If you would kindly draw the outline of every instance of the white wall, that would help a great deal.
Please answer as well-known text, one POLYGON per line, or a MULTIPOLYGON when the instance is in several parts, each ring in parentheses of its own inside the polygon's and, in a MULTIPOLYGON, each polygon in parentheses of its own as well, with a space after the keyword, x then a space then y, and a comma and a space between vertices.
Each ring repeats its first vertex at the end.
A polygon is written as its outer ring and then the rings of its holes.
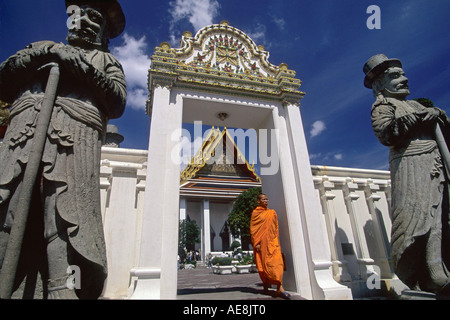
POLYGON ((390 176, 388 171, 369 170, 318 166, 312 166, 313 177, 318 200, 321 204, 322 210, 322 218, 327 227, 328 240, 331 248, 333 277, 336 281, 351 288, 354 297, 360 297, 376 295, 385 295, 390 291, 403 286, 392 270, 390 260, 390 242, 391 224, 389 213, 390 191, 391 191, 390 176))
POLYGON ((138 250, 141 237, 142 214, 143 210, 143 198, 145 187, 147 152, 140 150, 104 147, 102 151, 100 172, 102 213, 106 245, 108 268, 108 276, 103 293, 103 297, 120 299, 127 297, 130 283, 130 270, 137 264, 139 254, 138 250))
MULTIPOLYGON (((367 288, 367 280, 380 279, 381 290, 396 286, 398 281, 390 266, 389 247, 391 224, 389 216, 390 186, 389 172, 358 169, 311 166, 316 196, 312 201, 317 201, 322 211, 320 217, 327 231, 326 240, 331 249, 332 273, 334 280, 352 289, 353 298, 385 293, 367 288)), ((134 281, 131 271, 139 263, 144 191, 145 186, 147 151, 104 147, 102 152, 101 175, 101 195, 109 273, 103 297, 115 299, 128 298, 133 289, 134 281)), ((197 204, 187 201, 187 214, 200 223, 200 214, 197 218, 194 213, 201 212, 201 202, 197 204)), ((223 206, 211 203, 211 210, 221 214, 228 210, 223 206)), ((216 224, 215 219, 210 222, 216 224)))

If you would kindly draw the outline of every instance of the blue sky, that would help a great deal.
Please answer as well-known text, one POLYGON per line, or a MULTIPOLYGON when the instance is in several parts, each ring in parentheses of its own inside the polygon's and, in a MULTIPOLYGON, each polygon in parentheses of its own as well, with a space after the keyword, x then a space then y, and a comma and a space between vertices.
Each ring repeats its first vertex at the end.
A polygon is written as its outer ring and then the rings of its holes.
MULTIPOLYGON (((352 0, 282 0, 278 1, 256 0, 183 0, 163 1, 121 0, 127 22, 125 33, 110 42, 110 48, 123 64, 129 88, 126 112, 120 119, 110 121, 118 126, 125 139, 121 146, 126 148, 147 149, 150 124, 150 117, 145 114, 144 104, 147 93, 147 73, 154 48, 164 41, 171 42, 176 48, 183 31, 190 31, 194 34, 204 26, 226 20, 233 26, 247 33, 259 45, 263 45, 270 54, 269 61, 275 65, 285 62, 303 82, 301 89, 307 95, 302 99, 300 108, 306 135, 311 164, 370 169, 388 169, 388 150, 378 142, 373 134, 370 121, 370 108, 374 99, 371 92, 363 86, 363 65, 370 56, 379 53, 401 59, 410 84, 411 98, 426 97, 434 101, 435 105, 450 113, 450 0, 385 0, 381 1, 352 0), (381 29, 367 29, 366 22, 370 15, 366 11, 370 5, 377 5, 381 10, 381 29)), ((67 28, 64 1, 60 0, 0 0, 0 61, 4 60, 31 42, 43 40, 65 42, 67 28)))

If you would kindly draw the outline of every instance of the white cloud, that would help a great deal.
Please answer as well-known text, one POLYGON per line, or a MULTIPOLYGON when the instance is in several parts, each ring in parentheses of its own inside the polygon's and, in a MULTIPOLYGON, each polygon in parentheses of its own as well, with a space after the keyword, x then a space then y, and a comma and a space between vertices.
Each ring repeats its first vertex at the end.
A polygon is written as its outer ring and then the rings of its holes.
POLYGON ((170 36, 172 44, 175 45, 175 40, 180 36, 175 34, 180 30, 176 30, 176 25, 180 20, 187 19, 192 25, 194 29, 194 33, 204 27, 213 23, 213 19, 217 16, 220 6, 217 0, 176 0, 170 2, 170 13, 172 17, 172 20, 170 24, 170 36))
POLYGON ((405 19, 409 17, 411 13, 411 5, 404 5, 401 10, 400 18, 403 19, 405 19))
POLYGON ((286 21, 282 18, 278 18, 274 16, 272 18, 274 23, 275 23, 280 30, 284 30, 285 29, 286 21))
POLYGON ((147 89, 139 88, 134 88, 130 89, 127 89, 127 105, 133 108, 134 109, 141 110, 145 109, 146 103, 148 99, 148 91, 147 89))
POLYGON ((266 33, 267 29, 265 25, 260 23, 258 23, 254 26, 254 30, 248 31, 247 33, 250 37, 256 44, 257 45, 262 44, 264 45, 266 49, 270 47, 270 42, 269 44, 266 40, 266 33))
POLYGON ((320 158, 322 155, 321 153, 318 153, 314 154, 310 154, 309 157, 310 161, 313 160, 320 158))
POLYGON ((316 164, 320 163, 321 164, 329 162, 327 161, 332 161, 334 160, 339 161, 343 160, 344 157, 342 153, 337 153, 329 152, 324 154, 321 152, 313 154, 311 154, 309 156, 310 161, 315 163, 316 164))
POLYGON ((137 39, 125 33, 123 36, 124 45, 112 48, 112 54, 116 56, 123 66, 125 74, 127 78, 127 84, 132 87, 137 86, 142 87, 146 87, 147 77, 148 70, 150 66, 150 57, 145 54, 145 49, 147 45, 145 35, 139 39, 137 39))
POLYGON ((121 46, 111 48, 111 52, 121 63, 126 77, 127 85, 127 105, 135 109, 141 110, 145 109, 145 103, 147 99, 147 82, 148 70, 151 64, 150 57, 145 52, 147 45, 145 35, 138 39, 125 33, 122 37, 123 41, 123 45, 121 46))
POLYGON ((311 137, 314 137, 322 133, 326 128, 326 126, 324 122, 319 120, 313 123, 312 128, 310 131, 311 137))

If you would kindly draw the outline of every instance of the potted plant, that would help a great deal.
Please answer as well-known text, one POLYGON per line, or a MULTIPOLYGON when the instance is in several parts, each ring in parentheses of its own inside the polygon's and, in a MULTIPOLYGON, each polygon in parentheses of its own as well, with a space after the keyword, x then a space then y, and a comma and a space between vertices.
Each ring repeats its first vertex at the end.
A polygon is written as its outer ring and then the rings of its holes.
POLYGON ((236 264, 236 271, 238 274, 249 273, 251 272, 252 268, 254 265, 254 260, 252 255, 248 254, 242 257, 239 262, 237 266, 236 264))
POLYGON ((232 265, 232 258, 230 257, 215 257, 212 259, 212 263, 213 273, 218 274, 231 274, 233 266, 232 265))

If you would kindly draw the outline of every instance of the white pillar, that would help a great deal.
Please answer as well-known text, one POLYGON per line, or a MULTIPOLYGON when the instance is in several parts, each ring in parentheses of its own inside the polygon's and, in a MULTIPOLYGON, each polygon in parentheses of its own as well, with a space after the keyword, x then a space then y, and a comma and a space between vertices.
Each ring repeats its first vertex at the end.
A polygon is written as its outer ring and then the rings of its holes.
POLYGON ((337 220, 336 211, 334 203, 334 200, 336 196, 332 191, 335 187, 334 183, 329 181, 328 176, 323 176, 317 184, 320 198, 327 229, 331 253, 333 276, 334 279, 339 282, 350 282, 352 279, 347 270, 347 261, 343 257, 344 257, 340 243, 336 238, 337 234, 337 220))
POLYGON ((129 271, 133 266, 135 254, 134 247, 136 240, 137 211, 134 206, 136 193, 137 171, 137 167, 123 165, 125 166, 112 169, 111 180, 110 203, 108 210, 104 228, 105 232, 105 241, 107 245, 107 249, 108 275, 104 289, 103 296, 107 298, 122 298, 127 296, 129 281, 128 277, 129 271))
POLYGON ((380 185, 374 184, 372 180, 369 178, 367 184, 364 189, 366 200, 370 215, 373 221, 373 225, 377 246, 376 246, 378 253, 378 258, 376 262, 380 268, 380 277, 390 279, 396 277, 390 263, 390 254, 388 250, 389 242, 388 235, 386 232, 385 224, 381 215, 381 210, 379 215, 377 211, 377 207, 376 203, 381 200, 381 196, 376 193, 380 191, 380 185), (382 236, 385 234, 387 236, 382 236))
MULTIPOLYGON (((289 103, 284 106, 279 106, 273 110, 273 125, 278 135, 278 148, 280 171, 279 177, 263 177, 263 189, 269 189, 272 197, 277 195, 282 201, 276 199, 279 211, 280 233, 283 229, 285 234, 280 234, 283 250, 288 250, 287 255, 288 266, 286 288, 290 285, 295 284, 295 290, 307 299, 351 299, 352 297, 350 289, 337 283, 333 278, 330 247, 328 243, 326 226, 322 223, 320 201, 315 191, 307 147, 300 112, 298 106, 289 103), (282 190, 278 189, 281 184, 282 190)), ((269 206, 271 201, 269 196, 269 206)))
POLYGON ((348 178, 343 189, 348 212, 354 237, 357 259, 359 266, 359 272, 362 280, 366 280, 371 274, 376 274, 379 276, 375 267, 375 260, 371 257, 363 227, 365 221, 361 222, 360 220, 361 212, 355 208, 357 202, 360 198, 360 194, 357 193, 358 185, 353 182, 351 178, 348 178))
POLYGON ((366 199, 370 214, 372 216, 374 229, 377 241, 379 258, 376 261, 380 268, 380 276, 382 280, 386 282, 391 291, 399 293, 405 290, 405 285, 399 280, 392 267, 390 253, 387 247, 390 245, 391 223, 388 215, 389 211, 391 193, 390 195, 391 187, 387 184, 380 189, 380 185, 375 185, 371 179, 368 179, 367 184, 364 189, 366 199), (380 194, 383 194, 384 192, 386 196, 385 209, 378 209, 377 206, 382 206, 381 201, 382 198, 380 194), (385 215, 383 218, 383 212, 385 215))
POLYGON ((201 256, 202 254, 202 260, 205 260, 206 255, 211 252, 211 241, 210 220, 210 206, 209 199, 204 199, 203 202, 203 212, 202 216, 203 226, 203 236, 202 251, 201 256))
POLYGON ((153 97, 153 105, 151 119, 146 185, 143 216, 142 221, 142 235, 140 251, 139 265, 131 271, 132 281, 135 281, 135 289, 131 297, 133 299, 175 299, 177 292, 177 260, 179 205, 179 181, 180 165, 179 161, 181 132, 182 122, 182 102, 176 97, 172 100, 170 86, 155 86, 153 97))
POLYGON ((187 215, 186 210, 186 198, 184 197, 180 197, 180 206, 179 217, 180 221, 185 220, 186 220, 187 215))
POLYGON ((301 218, 300 210, 298 206, 295 178, 295 174, 293 170, 292 156, 284 112, 284 108, 281 105, 273 109, 272 118, 268 120, 265 127, 270 130, 269 137, 266 142, 262 141, 262 137, 260 134, 260 157, 264 155, 261 144, 267 143, 269 149, 267 153, 271 155, 271 160, 268 164, 264 159, 260 159, 262 186, 263 192, 267 194, 269 198, 269 207, 277 212, 279 224, 281 249, 286 255, 287 269, 284 273, 283 280, 283 287, 287 290, 297 292, 307 299, 312 299, 311 285, 309 274, 309 266, 306 257, 306 247, 301 218))

